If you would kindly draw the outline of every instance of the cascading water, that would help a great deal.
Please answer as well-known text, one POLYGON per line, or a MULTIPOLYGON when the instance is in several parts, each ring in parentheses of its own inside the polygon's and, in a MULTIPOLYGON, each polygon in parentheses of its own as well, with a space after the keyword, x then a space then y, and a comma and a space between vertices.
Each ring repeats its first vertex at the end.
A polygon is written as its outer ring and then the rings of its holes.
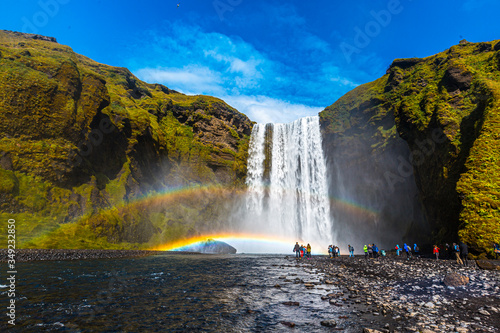
POLYGON ((249 151, 247 183, 248 188, 247 203, 247 210, 251 217, 253 226, 261 232, 296 240, 300 242, 315 244, 323 248, 315 250, 325 251, 327 247, 333 240, 333 229, 331 223, 325 160, 323 154, 319 122, 319 116, 302 118, 289 124, 257 124, 253 127, 249 151))

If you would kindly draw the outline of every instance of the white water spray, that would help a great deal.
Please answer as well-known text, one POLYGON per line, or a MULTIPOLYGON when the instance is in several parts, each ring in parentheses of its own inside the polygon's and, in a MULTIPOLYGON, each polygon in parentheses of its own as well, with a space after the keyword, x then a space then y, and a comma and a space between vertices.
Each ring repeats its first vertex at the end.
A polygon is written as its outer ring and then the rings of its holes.
POLYGON ((325 252, 328 245, 334 241, 332 223, 331 223, 325 160, 323 154, 319 122, 319 116, 303 118, 289 124, 256 124, 253 128, 249 151, 247 183, 248 187, 247 206, 248 212, 252 218, 254 231, 307 243, 321 247, 312 250, 319 252, 325 252))

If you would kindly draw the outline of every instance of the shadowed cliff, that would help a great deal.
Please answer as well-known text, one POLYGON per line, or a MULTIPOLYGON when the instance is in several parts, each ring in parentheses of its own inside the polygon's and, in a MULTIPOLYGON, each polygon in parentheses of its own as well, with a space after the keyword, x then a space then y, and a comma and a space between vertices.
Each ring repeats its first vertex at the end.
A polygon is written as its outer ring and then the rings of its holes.
POLYGON ((470 43, 463 41, 443 52, 423 59, 396 59, 383 77, 375 81, 359 86, 320 113, 325 149, 332 175, 330 187, 332 196, 354 201, 375 212, 371 215, 355 218, 341 207, 333 208, 338 227, 342 230, 361 233, 366 242, 388 239, 394 229, 406 242, 451 242, 460 237, 477 251, 491 251, 492 243, 500 241, 500 71, 500 42, 470 43), (425 237, 429 228, 431 237, 425 237))

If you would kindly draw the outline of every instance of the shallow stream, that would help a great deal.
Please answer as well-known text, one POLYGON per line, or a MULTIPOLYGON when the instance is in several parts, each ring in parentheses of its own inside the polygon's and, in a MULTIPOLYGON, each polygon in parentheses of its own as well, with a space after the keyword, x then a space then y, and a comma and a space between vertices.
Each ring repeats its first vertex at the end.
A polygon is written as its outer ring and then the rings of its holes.
MULTIPOLYGON (((270 332, 291 331, 286 322, 295 323, 295 331, 306 332, 331 332, 332 328, 321 326, 321 321, 335 319, 344 332, 359 331, 359 326, 339 318, 348 313, 349 309, 330 305, 319 297, 338 290, 332 285, 317 285, 311 289, 298 282, 318 282, 322 275, 311 270, 309 264, 305 267, 294 259, 276 255, 176 255, 168 254, 129 259, 31 262, 19 263, 16 299, 16 325, 14 331, 23 332, 57 331, 76 332, 270 332), (288 301, 299 302, 298 306, 283 305, 288 301)), ((7 299, 6 289, 0 289, 0 303, 6 305, 7 299)))

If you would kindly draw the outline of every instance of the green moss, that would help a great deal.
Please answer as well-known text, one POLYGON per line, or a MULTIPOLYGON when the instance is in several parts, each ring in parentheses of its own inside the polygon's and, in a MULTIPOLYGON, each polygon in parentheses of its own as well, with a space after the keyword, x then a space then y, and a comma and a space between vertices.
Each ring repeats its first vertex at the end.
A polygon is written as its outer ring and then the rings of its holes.
POLYGON ((109 181, 106 186, 105 190, 108 195, 110 204, 113 205, 118 205, 122 203, 126 195, 126 186, 128 178, 131 174, 130 165, 129 159, 123 166, 121 171, 116 179, 109 181))
POLYGON ((1 168, 0 169, 0 193, 4 193, 9 194, 17 192, 19 189, 19 183, 16 177, 15 176, 14 172, 5 170, 1 168))
MULTIPOLYGON (((107 66, 75 53, 69 47, 50 42, 30 39, 4 31, 0 31, 0 126, 0 151, 12 160, 13 171, 0 170, 0 194, 4 200, 0 208, 2 216, 19 220, 20 236, 19 247, 96 248, 118 248, 137 247, 133 234, 149 235, 152 231, 148 215, 139 209, 127 209, 113 212, 110 207, 121 205, 125 199, 132 200, 163 187, 207 183, 221 183, 232 186, 240 184, 238 177, 244 178, 246 171, 246 153, 249 137, 240 132, 251 127, 251 121, 221 100, 210 96, 189 96, 175 92, 159 85, 144 83, 133 76, 127 69, 107 66), (101 130, 99 123, 107 115, 116 129, 104 134, 102 142, 90 144, 95 153, 88 156, 80 149, 96 130, 101 130), (203 135, 212 122, 221 123, 237 144, 227 144, 203 135), (148 167, 160 165, 165 174, 152 174, 148 167), (81 164, 73 164, 76 152, 82 160, 81 164), (239 129, 232 125, 233 117, 238 117, 239 129)), ((185 225, 185 215, 176 220, 185 225)), ((185 234, 172 231, 171 237, 185 234)), ((193 212, 197 209, 192 206, 188 211, 193 212)), ((145 236, 140 242, 148 242, 145 236)))

